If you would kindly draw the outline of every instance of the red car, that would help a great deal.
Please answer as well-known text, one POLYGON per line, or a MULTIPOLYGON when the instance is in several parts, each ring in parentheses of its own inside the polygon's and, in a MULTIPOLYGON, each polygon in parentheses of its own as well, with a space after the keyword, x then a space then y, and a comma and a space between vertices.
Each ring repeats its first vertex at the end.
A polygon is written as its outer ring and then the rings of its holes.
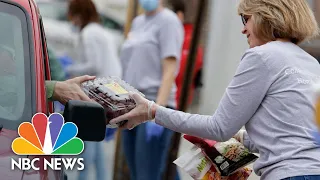
MULTIPOLYGON (((52 170, 31 170, 27 171, 17 170, 11 170, 11 158, 24 157, 31 159, 37 157, 35 156, 18 156, 14 154, 11 148, 12 141, 18 136, 17 129, 22 122, 30 122, 34 114, 38 112, 44 113, 48 115, 53 112, 53 103, 48 101, 46 97, 45 80, 50 80, 50 71, 45 36, 40 15, 36 3, 32 0, 0 0, 0 96, 0 180, 58 180, 67 179, 63 170, 56 171, 52 170)), ((99 127, 104 127, 100 125, 105 122, 105 117, 98 118, 91 115, 100 114, 96 111, 102 112, 100 106, 93 105, 91 109, 86 107, 89 112, 84 115, 83 106, 77 103, 72 106, 83 112, 81 113, 75 113, 67 107, 68 117, 76 116, 78 115, 97 118, 99 120, 93 122, 88 129, 88 124, 78 124, 78 136, 82 134, 83 140, 101 141, 104 137, 105 128, 101 128, 99 138, 93 137, 87 134, 96 124, 95 122, 100 122, 99 127)), ((39 164, 43 163, 44 158, 50 159, 56 156, 37 156, 40 159, 39 164)), ((81 121, 82 117, 76 117, 78 121, 81 121)))

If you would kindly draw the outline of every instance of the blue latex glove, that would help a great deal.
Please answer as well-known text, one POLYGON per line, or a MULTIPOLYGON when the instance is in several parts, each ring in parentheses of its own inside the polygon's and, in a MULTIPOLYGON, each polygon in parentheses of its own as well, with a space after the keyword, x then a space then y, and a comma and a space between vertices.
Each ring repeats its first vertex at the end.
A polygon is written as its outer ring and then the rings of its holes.
POLYGON ((115 137, 114 136, 114 135, 117 130, 116 128, 107 128, 106 130, 105 141, 107 141, 107 142, 115 137))
POLYGON ((72 61, 71 57, 67 56, 63 56, 58 58, 62 66, 62 67, 64 70, 66 74, 66 78, 70 78, 70 76, 66 70, 67 67, 73 64, 73 59, 72 61))
POLYGON ((314 134, 315 140, 318 145, 320 145, 320 132, 314 132, 314 134))
POLYGON ((161 126, 156 124, 157 123, 151 122, 147 122, 146 125, 146 137, 148 142, 151 141, 152 138, 155 137, 160 137, 162 134, 164 130, 164 127, 161 126))
POLYGON ((65 107, 64 105, 57 101, 54 101, 55 112, 63 112, 65 107))

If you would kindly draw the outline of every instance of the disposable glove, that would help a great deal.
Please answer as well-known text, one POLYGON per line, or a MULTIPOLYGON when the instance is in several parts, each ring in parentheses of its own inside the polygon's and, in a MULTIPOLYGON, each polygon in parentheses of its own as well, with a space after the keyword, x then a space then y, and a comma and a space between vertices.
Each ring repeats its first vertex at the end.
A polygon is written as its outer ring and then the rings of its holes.
POLYGON ((130 97, 133 98, 136 103, 136 107, 134 109, 127 113, 123 115, 113 119, 110 122, 112 125, 123 121, 126 120, 128 120, 127 124, 126 122, 122 127, 119 128, 126 129, 132 129, 136 126, 140 124, 144 123, 153 119, 151 109, 152 107, 157 106, 153 101, 150 101, 146 99, 140 95, 136 93, 131 93, 130 91, 130 97))
POLYGON ((63 69, 66 74, 67 75, 65 75, 67 79, 71 78, 70 74, 68 74, 67 69, 68 67, 74 63, 71 57, 70 57, 66 55, 67 56, 63 56, 59 58, 58 58, 60 62, 60 65, 61 63, 63 69))
POLYGON ((313 133, 313 136, 314 134, 316 144, 320 145, 320 133, 316 131, 316 132, 313 133))
POLYGON ((247 131, 242 129, 238 131, 239 132, 232 137, 234 138, 239 141, 239 142, 243 144, 243 139, 244 133, 247 131))
POLYGON ((106 130, 105 141, 107 141, 107 142, 113 139, 115 134, 117 130, 118 129, 112 128, 107 128, 106 130))
POLYGON ((161 126, 153 122, 147 122, 146 125, 146 134, 147 142, 151 141, 153 137, 155 137, 159 138, 162 134, 164 130, 164 127, 161 126))

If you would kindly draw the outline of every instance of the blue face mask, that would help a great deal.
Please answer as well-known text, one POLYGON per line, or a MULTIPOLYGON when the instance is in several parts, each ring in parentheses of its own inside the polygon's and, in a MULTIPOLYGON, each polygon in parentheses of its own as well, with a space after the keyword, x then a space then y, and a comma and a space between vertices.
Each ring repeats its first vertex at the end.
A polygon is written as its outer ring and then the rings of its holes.
POLYGON ((159 4, 159 0, 139 0, 139 2, 143 9, 148 12, 153 11, 157 9, 159 4))

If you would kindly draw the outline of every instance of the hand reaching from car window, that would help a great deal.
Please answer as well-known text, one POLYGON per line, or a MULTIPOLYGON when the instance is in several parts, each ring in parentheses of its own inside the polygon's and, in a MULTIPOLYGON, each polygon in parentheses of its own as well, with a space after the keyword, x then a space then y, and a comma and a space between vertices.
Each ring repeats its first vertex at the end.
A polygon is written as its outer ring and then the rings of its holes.
POLYGON ((81 84, 87 81, 92 80, 96 78, 95 76, 90 76, 87 75, 83 76, 77 77, 64 81, 57 82, 54 88, 53 97, 53 99, 65 105, 69 100, 77 100, 88 101, 92 101, 83 91, 81 88, 81 84))

